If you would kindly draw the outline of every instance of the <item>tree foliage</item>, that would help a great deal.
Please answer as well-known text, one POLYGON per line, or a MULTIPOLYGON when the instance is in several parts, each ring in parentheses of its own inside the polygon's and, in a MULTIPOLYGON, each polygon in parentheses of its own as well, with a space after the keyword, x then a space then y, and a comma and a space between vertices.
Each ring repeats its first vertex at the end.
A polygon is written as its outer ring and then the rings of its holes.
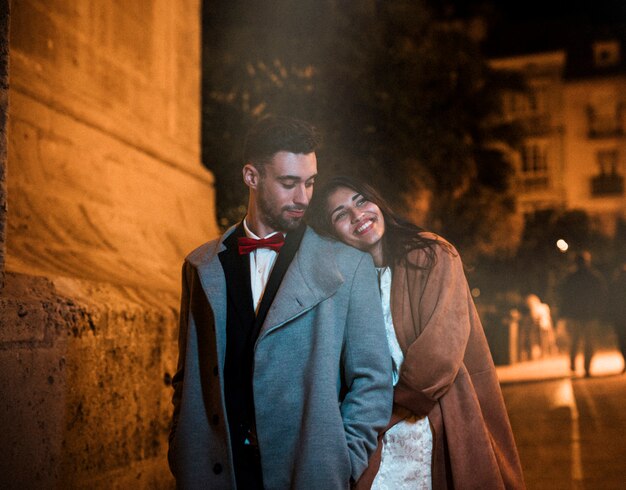
POLYGON ((476 45, 457 24, 437 20, 422 2, 390 1, 368 9, 356 2, 328 2, 273 2, 273 10, 256 2, 205 2, 205 19, 203 109, 203 151, 205 164, 216 174, 219 221, 224 226, 240 218, 244 210, 246 192, 241 183, 241 145, 247 127, 257 118, 270 112, 294 115, 311 121, 323 130, 324 144, 319 153, 321 176, 337 173, 357 173, 376 185, 391 202, 425 227, 438 231, 465 250, 489 254, 513 248, 521 226, 514 217, 514 202, 510 192, 511 168, 500 148, 516 144, 512 128, 499 124, 500 92, 510 82, 491 70, 476 45))

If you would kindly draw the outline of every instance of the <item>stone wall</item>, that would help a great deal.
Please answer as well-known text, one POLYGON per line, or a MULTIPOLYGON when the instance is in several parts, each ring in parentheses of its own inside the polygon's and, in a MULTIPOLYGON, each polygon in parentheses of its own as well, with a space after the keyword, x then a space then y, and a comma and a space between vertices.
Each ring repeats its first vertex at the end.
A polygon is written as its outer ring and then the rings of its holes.
POLYGON ((12 0, 10 18, 10 71, 7 176, 8 212, 0 215, 0 241, 6 244, 4 263, 6 278, 0 301, 0 427, 0 488, 172 488, 166 460, 171 390, 169 384, 176 365, 176 326, 180 264, 187 251, 218 234, 215 220, 213 178, 200 164, 200 0, 119 2, 68 0, 12 0))
POLYGON ((7 154, 6 133, 6 128, 8 109, 8 72, 9 50, 8 36, 9 34, 9 4, 8 0, 1 0, 0 3, 0 290, 4 284, 4 267, 6 247, 6 216, 7 212, 6 191, 6 158, 7 154))

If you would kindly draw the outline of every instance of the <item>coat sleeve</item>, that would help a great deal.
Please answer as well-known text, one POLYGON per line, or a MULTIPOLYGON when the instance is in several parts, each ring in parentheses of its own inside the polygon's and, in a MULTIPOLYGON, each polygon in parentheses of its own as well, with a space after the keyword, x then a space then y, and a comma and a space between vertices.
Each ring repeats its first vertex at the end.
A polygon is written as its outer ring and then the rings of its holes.
POLYGON ((172 380, 172 384, 174 391, 172 399, 173 407, 173 414, 168 441, 169 445, 168 456, 168 463, 173 474, 175 474, 175 469, 173 463, 173 441, 175 436, 180 408, 180 404, 183 388, 185 357, 187 341, 190 296, 189 292, 188 269, 188 262, 184 262, 182 270, 181 305, 180 304, 178 345, 179 353, 177 366, 177 370, 172 380))
POLYGON ((407 292, 413 313, 417 308, 418 315, 413 314, 413 321, 418 323, 416 331, 420 332, 416 339, 407 349, 399 380, 395 388, 394 402, 410 410, 417 416, 427 416, 441 395, 445 394, 455 379, 462 364, 471 329, 470 305, 473 304, 459 255, 454 249, 435 245, 436 260, 425 279, 418 280, 417 276, 425 271, 408 268, 407 292))
POLYGON ((346 323, 343 356, 343 382, 347 390, 341 406, 341 411, 351 464, 351 478, 355 482, 367 466, 369 457, 376 450, 378 433, 388 424, 392 407, 392 397, 391 358, 387 343, 379 290, 371 257, 365 254, 357 268, 352 283, 346 323))

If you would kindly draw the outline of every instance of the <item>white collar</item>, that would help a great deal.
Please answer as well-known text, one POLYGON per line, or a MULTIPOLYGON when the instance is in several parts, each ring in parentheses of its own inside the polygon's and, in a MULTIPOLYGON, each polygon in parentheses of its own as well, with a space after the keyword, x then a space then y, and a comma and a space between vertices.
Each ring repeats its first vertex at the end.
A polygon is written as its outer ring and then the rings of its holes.
MULTIPOLYGON (((259 240, 261 238, 251 231, 247 224, 246 218, 244 218, 243 223, 244 230, 247 237, 259 240)), ((262 238, 268 238, 280 232, 276 231, 269 234, 262 238)))

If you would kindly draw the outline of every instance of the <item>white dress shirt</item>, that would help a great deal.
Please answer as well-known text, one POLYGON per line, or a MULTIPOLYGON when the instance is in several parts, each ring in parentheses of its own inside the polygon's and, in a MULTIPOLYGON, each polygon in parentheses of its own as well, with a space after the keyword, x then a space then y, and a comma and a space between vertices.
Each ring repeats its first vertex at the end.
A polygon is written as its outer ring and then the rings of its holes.
MULTIPOLYGON (((266 248, 259 248, 249 253, 251 287, 252 291, 253 307, 256 314, 271 272, 275 263, 278 253, 272 249, 266 248)), ((244 218, 243 225, 246 237, 255 239, 268 238, 280 232, 274 232, 264 237, 259 237, 250 230, 244 218)))

